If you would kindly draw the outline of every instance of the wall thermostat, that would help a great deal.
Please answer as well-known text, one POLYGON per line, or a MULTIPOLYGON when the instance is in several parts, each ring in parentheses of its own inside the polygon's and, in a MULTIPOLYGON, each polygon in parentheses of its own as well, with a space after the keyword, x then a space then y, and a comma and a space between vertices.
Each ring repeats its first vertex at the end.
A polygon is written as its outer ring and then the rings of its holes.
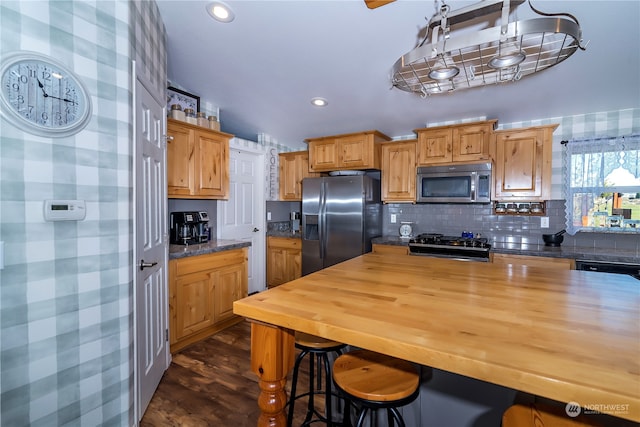
POLYGON ((84 200, 44 200, 44 217, 45 221, 73 221, 84 220, 86 216, 86 208, 84 200))

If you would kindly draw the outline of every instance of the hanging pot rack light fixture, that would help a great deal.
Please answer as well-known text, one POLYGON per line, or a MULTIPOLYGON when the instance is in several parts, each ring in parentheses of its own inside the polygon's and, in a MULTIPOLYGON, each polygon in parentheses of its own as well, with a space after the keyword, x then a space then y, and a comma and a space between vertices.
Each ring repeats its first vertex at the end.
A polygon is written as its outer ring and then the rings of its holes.
POLYGON ((452 12, 444 2, 429 21, 425 38, 418 46, 398 59, 392 69, 392 85, 401 90, 418 94, 422 97, 493 84, 517 81, 523 77, 543 70, 564 61, 579 49, 585 50, 587 44, 583 45, 581 29, 576 18, 566 13, 548 14, 535 9, 529 0, 529 5, 534 12, 544 17, 513 22, 509 22, 511 5, 520 6, 526 0, 484 0, 452 12), (501 25, 472 32, 468 31, 454 36, 451 32, 451 26, 477 23, 476 18, 496 13, 501 11, 501 25))

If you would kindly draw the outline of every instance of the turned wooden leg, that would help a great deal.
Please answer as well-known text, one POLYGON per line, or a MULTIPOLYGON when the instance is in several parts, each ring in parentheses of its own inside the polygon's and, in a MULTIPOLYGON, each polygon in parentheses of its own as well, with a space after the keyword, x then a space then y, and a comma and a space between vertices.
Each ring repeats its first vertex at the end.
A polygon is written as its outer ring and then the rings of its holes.
POLYGON ((257 423, 258 427, 286 427, 286 416, 283 410, 287 401, 285 389, 287 375, 294 363, 294 346, 295 338, 294 331, 259 322, 252 322, 251 329, 251 369, 259 377, 260 394, 258 400, 258 405, 261 410, 261 414, 257 423))

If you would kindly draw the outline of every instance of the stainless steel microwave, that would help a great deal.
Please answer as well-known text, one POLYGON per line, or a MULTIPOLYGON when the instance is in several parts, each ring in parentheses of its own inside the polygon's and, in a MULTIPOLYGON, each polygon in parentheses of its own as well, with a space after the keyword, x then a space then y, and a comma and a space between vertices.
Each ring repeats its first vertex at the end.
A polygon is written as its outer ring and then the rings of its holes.
POLYGON ((491 176, 492 168, 491 162, 480 163, 421 167, 417 168, 417 203, 490 203, 492 182, 491 176))

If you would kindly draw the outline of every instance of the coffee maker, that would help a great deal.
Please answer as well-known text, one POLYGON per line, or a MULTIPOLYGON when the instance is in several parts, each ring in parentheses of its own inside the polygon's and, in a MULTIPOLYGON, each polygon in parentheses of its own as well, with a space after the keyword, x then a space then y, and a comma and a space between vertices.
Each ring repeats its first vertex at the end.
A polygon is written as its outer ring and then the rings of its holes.
POLYGON ((170 215, 170 243, 184 245, 202 243, 206 242, 210 239, 209 232, 209 218, 207 212, 172 212, 170 215))

